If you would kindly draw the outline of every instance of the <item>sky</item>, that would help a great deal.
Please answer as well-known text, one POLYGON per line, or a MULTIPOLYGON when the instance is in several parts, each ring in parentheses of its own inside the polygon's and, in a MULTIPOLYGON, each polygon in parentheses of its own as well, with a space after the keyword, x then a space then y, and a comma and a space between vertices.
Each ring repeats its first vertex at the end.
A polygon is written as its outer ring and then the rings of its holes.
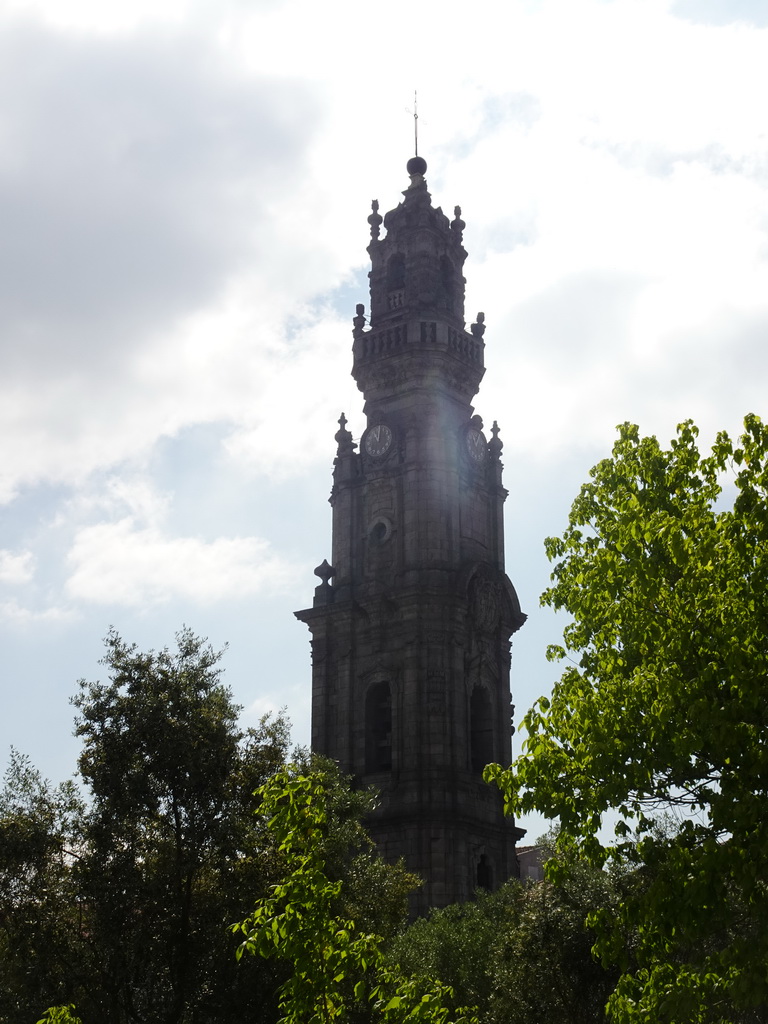
POLYGON ((297 743, 309 743, 310 635, 291 613, 312 604, 315 566, 330 555, 330 486, 337 420, 344 410, 356 438, 363 430, 362 399, 351 378, 351 317, 367 295, 368 213, 375 197, 385 212, 399 203, 413 146, 413 95, 418 90, 419 144, 434 205, 461 206, 466 228, 467 321, 486 312, 486 374, 474 408, 501 427, 506 488, 507 569, 529 619, 514 639, 512 685, 518 720, 558 676, 544 655, 564 624, 538 604, 550 572, 542 541, 563 531, 573 498, 626 419, 667 442, 680 421, 693 417, 708 442, 719 428, 737 432, 745 413, 766 414, 768 371, 768 0, 475 0, 473 4, 348 0, 0 0, 0 635, 2 698, 0 757, 14 745, 55 783, 74 773, 78 750, 70 702, 78 679, 105 679, 103 639, 111 626, 141 649, 168 647, 185 624, 226 652, 221 663, 247 725, 284 706, 297 743))

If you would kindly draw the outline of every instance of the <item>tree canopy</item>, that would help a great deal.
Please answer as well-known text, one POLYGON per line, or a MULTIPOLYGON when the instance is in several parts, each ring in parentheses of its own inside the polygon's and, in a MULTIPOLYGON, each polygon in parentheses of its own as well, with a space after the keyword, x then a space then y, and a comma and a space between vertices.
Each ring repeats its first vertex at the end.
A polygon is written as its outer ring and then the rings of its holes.
MULTIPOLYGON (((76 732, 84 741, 78 769, 92 796, 84 824, 84 845, 72 869, 81 900, 88 909, 87 943, 91 951, 91 1009, 78 1003, 78 1010, 115 1024, 124 1020, 181 1022, 193 1011, 201 1021, 225 1019, 235 1005, 242 1006, 241 975, 235 973, 225 927, 247 907, 249 894, 265 891, 276 875, 276 859, 254 817, 254 789, 283 763, 289 741, 286 722, 264 720, 259 728, 243 730, 238 723, 240 709, 221 680, 220 654, 186 628, 176 635, 176 649, 142 652, 112 631, 106 639, 107 682, 81 682, 73 703, 77 709, 76 732)), ((255 1016, 269 1001, 266 979, 250 978, 251 986, 262 994, 249 1007, 255 1016)))
POLYGON ((0 1021, 32 1020, 31 1014, 44 1008, 45 1003, 34 1006, 30 999, 32 994, 49 993, 53 999, 65 992, 79 965, 76 950, 80 911, 77 892, 72 880, 71 863, 81 842, 84 806, 74 785, 69 782, 53 788, 27 760, 14 749, 0 794, 0 1021))
MULTIPOLYGON (((80 683, 73 702, 78 712, 75 729, 83 742, 79 765, 84 794, 72 783, 51 787, 20 754, 13 754, 0 795, 0 1021, 36 1021, 48 1006, 44 1020, 90 1024, 225 1024, 239 1019, 272 1024, 277 1017, 277 990, 289 975, 286 964, 251 956, 238 964, 232 926, 294 869, 259 808, 263 798, 255 792, 285 767, 289 728, 282 717, 264 719, 256 729, 239 726, 239 709, 221 678, 220 654, 186 628, 176 635, 176 649, 144 652, 111 631, 106 640, 106 680, 80 683)), ((334 766, 299 750, 296 756, 303 772, 322 771, 326 824, 322 855, 330 884, 344 888, 337 912, 354 919, 360 931, 388 936, 401 926, 407 911, 407 896, 419 880, 375 856, 360 823, 372 800, 369 794, 354 790, 334 766)))
POLYGON ((550 699, 541 698, 526 716, 524 751, 507 772, 494 765, 486 774, 500 783, 512 813, 537 810, 561 822, 560 844, 574 843, 596 865, 610 857, 638 867, 641 880, 616 916, 604 914, 601 953, 620 954, 620 929, 638 927, 638 970, 625 972, 610 1005, 616 1021, 733 1021, 768 1005, 768 731, 768 429, 751 414, 737 443, 721 432, 707 455, 699 454, 695 425, 682 423, 668 450, 625 423, 611 455, 596 466, 574 502, 564 536, 545 542, 554 570, 542 603, 570 614, 562 645, 549 650, 550 659, 567 663, 550 699), (673 827, 660 832, 653 823, 662 809, 672 813, 673 827), (618 817, 613 841, 604 840, 601 830, 612 815, 618 817))
MULTIPOLYGON (((292 973, 280 990, 280 1024, 329 1024, 373 1019, 400 1024, 479 1024, 471 1012, 453 1007, 453 992, 437 980, 412 977, 387 961, 382 949, 383 937, 364 927, 371 922, 351 917, 346 878, 334 878, 328 855, 337 843, 334 817, 333 780, 324 769, 305 772, 287 767, 271 778, 258 792, 262 800, 260 810, 286 864, 285 877, 235 930, 244 936, 238 952, 283 959, 292 965, 292 973)), ((405 893, 418 881, 398 867, 389 870, 403 878, 405 893)), ((358 845, 370 844, 357 822, 358 845)))
MULTIPOLYGON (((558 883, 510 880, 494 893, 478 892, 475 900, 432 911, 428 917, 416 921, 396 939, 388 955, 406 970, 421 976, 440 979, 455 990, 457 1001, 478 1007, 478 1017, 486 1024, 528 1024, 540 1020, 552 1024, 596 1024, 605 1019, 605 1005, 619 978, 617 969, 603 967, 591 953, 596 936, 584 923, 588 914, 603 909, 613 913, 625 886, 626 876, 604 871, 571 858, 558 883)), ((550 856, 562 857, 550 849, 548 836, 544 841, 550 856)))

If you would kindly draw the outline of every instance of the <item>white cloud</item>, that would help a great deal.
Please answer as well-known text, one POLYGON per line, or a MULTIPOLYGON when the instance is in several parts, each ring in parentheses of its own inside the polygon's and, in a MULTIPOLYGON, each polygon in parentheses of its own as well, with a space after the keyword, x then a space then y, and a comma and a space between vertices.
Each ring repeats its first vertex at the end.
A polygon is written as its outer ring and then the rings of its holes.
POLYGON ((238 423, 224 446, 231 460, 278 479, 294 477, 306 472, 308 467, 323 458, 329 466, 335 452, 334 438, 340 413, 344 411, 359 423, 360 396, 351 377, 351 319, 343 323, 334 312, 328 310, 315 322, 298 328, 290 342, 268 355, 254 347, 248 359, 244 359, 239 385, 233 385, 232 400, 238 401, 238 423))
POLYGON ((262 694, 248 705, 243 712, 245 721, 249 724, 256 726, 265 715, 277 716, 284 708, 275 694, 262 694))
POLYGON ((144 526, 161 524, 171 509, 171 497, 168 493, 160 491, 146 474, 128 467, 121 467, 121 472, 113 472, 102 478, 97 477, 91 480, 88 485, 77 489, 69 500, 60 506, 56 525, 65 528, 103 520, 107 518, 113 521, 128 518, 144 526))
POLYGON ((69 622, 76 618, 76 614, 73 609, 62 606, 49 606, 41 608, 35 608, 24 606, 16 598, 9 601, 0 602, 0 621, 5 625, 24 627, 40 624, 60 624, 69 622))
POLYGON ((674 0, 669 9, 675 15, 695 22, 711 25, 730 25, 734 23, 768 27, 768 11, 763 0, 674 0))
POLYGON ((17 553, 0 548, 0 583, 11 584, 22 584, 31 581, 34 575, 35 561, 33 553, 29 551, 17 553))
POLYGON ((300 231, 308 212, 296 198, 305 187, 306 152, 320 115, 309 88, 291 80, 244 77, 207 41, 186 30, 173 37, 145 36, 98 40, 86 35, 62 36, 27 23, 0 29, 0 85, 8 100, 0 117, 0 212, 5 228, 0 250, 0 333, 4 371, 0 392, 0 436, 11 439, 0 475, 0 500, 10 501, 22 487, 45 479, 80 485, 92 471, 149 450, 157 438, 228 410, 226 392, 211 386, 236 375, 226 300, 233 283, 244 275, 254 281, 249 303, 259 302, 260 330, 281 322, 292 290, 319 289, 332 262, 327 238, 314 245, 320 253, 287 275, 299 239, 279 225, 286 210, 300 231), (213 329, 202 342, 193 329, 201 317, 213 329), (148 367, 170 367, 166 375, 146 371, 148 367))
POLYGON ((274 589, 280 590, 295 580, 298 570, 272 551, 267 541, 253 537, 222 538, 209 542, 192 537, 165 536, 157 527, 137 528, 131 517, 119 521, 86 527, 78 532, 68 556, 71 571, 65 589, 71 598, 80 601, 138 607, 164 603, 173 599, 190 600, 201 605, 242 598, 274 589))
POLYGON ((74 32, 95 33, 126 33, 152 22, 167 26, 180 23, 190 7, 188 0, 163 0, 162 4, 153 0, 134 0, 130 3, 104 2, 100 0, 5 0, 6 11, 10 14, 34 16, 53 28, 74 32))

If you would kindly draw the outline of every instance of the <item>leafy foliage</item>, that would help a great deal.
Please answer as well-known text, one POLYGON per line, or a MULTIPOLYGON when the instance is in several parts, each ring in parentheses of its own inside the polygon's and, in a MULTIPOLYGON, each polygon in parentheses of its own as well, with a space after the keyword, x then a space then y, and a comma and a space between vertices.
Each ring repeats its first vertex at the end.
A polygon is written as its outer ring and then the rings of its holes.
POLYGON ((271 965, 253 963, 237 967, 229 927, 276 878, 280 862, 269 835, 255 816, 253 790, 284 763, 288 734, 284 720, 264 720, 258 728, 242 731, 237 724, 238 709, 219 679, 218 655, 187 630, 178 635, 178 651, 142 654, 112 633, 107 637, 107 683, 80 683, 78 733, 85 739, 80 771, 91 790, 85 803, 72 783, 53 788, 16 752, 12 756, 0 802, 0 1020, 37 1020, 45 1006, 60 1016, 71 1003, 86 1024, 196 1020, 200 1024, 216 1024, 246 1015, 253 1021, 274 1019, 274 991, 280 981, 271 965))
POLYGON ((46 1012, 43 1018, 36 1023, 38 1024, 82 1024, 81 1019, 74 1014, 75 1008, 73 1004, 69 1004, 56 1007, 50 1007, 46 1012))
POLYGON ((583 863, 572 863, 560 883, 510 881, 495 893, 478 893, 476 901, 433 911, 428 918, 417 921, 395 941, 392 954, 406 970, 440 979, 455 989, 457 999, 477 1005, 480 1018, 487 1024, 525 1024, 539 1020, 554 1024, 594 1024, 604 1018, 604 1006, 616 983, 619 972, 602 967, 591 953, 595 934, 584 925, 588 913, 604 908, 612 911, 619 899, 621 880, 583 863))
POLYGON ((573 859, 565 866, 558 883, 549 880, 523 885, 513 925, 499 935, 495 952, 493 971, 495 985, 492 1002, 492 1020, 498 1024, 524 1024, 537 1019, 551 1024, 596 1024, 605 1019, 605 1006, 620 974, 614 966, 600 964, 593 952, 596 935, 586 922, 595 913, 615 914, 623 890, 622 879, 573 859))
MULTIPOLYGON (((111 677, 107 683, 80 683, 76 733, 84 739, 79 768, 93 795, 84 851, 76 866, 77 885, 89 909, 88 936, 96 978, 91 1014, 105 1021, 185 1021, 193 1008, 201 1021, 225 1019, 235 1005, 242 1005, 241 979, 234 974, 233 950, 226 940, 226 927, 271 880, 278 863, 253 815, 253 790, 283 762, 288 738, 284 721, 264 721, 258 730, 241 731, 237 723, 239 709, 220 680, 219 653, 186 629, 177 634, 177 650, 143 653, 110 632, 105 660, 111 677)), ((258 1002, 250 1004, 254 1014, 270 1000, 263 979, 249 978, 258 1002)))
POLYGON ((50 992, 54 998, 68 995, 71 978, 77 969, 77 950, 82 910, 71 876, 71 864, 77 856, 85 808, 71 782, 54 788, 17 752, 13 750, 0 796, 0 957, 2 980, 0 986, 0 1020, 22 1020, 47 1004, 35 1001, 39 992, 50 992))
POLYGON ((475 901, 432 910, 428 917, 418 919, 396 938, 388 954, 389 958, 410 973, 426 978, 438 978, 453 989, 457 1000, 464 1004, 476 1006, 481 1020, 492 1020, 490 1009, 496 987, 497 951, 499 944, 516 925, 524 886, 513 880, 494 893, 479 891, 475 901))
MULTIPOLYGON (((84 802, 72 782, 53 788, 19 754, 13 753, 0 800, 0 1021, 35 1021, 47 1006, 45 1021, 67 1021, 73 1004, 84 1024, 228 1024, 236 1019, 272 1024, 277 1015, 276 991, 289 974, 285 963, 250 957, 238 964, 230 923, 241 918, 290 867, 263 815, 254 814, 261 799, 253 792, 284 766, 289 732, 284 719, 264 719, 258 728, 243 730, 238 726, 238 709, 220 678, 219 654, 187 630, 181 631, 174 651, 142 653, 112 632, 107 639, 107 682, 79 683, 77 731, 84 741, 79 768, 90 798, 84 802)), ((353 791, 331 763, 322 763, 327 819, 323 851, 329 879, 344 890, 338 912, 355 919, 358 928, 390 936, 405 920, 408 894, 419 881, 400 868, 383 865, 359 822, 372 803, 369 794, 353 791)), ((297 753, 307 772, 320 763, 308 753, 297 753)))
MULTIPOLYGON (((323 1024, 353 1020, 356 1014, 372 1013, 378 1021, 447 1024, 451 991, 437 982, 424 983, 403 975, 385 960, 380 936, 360 929, 356 922, 344 914, 344 882, 330 878, 326 862, 331 823, 328 800, 329 780, 326 772, 301 773, 285 768, 260 789, 261 811, 286 863, 286 875, 235 929, 245 936, 238 952, 281 958, 292 964, 292 975, 281 989, 280 1004, 282 1024, 323 1024)), ((461 1010, 455 1024, 474 1021, 461 1010)))
MULTIPOLYGON (((402 863, 389 864, 376 854, 374 843, 361 823, 374 808, 376 799, 373 791, 356 788, 353 779, 342 777, 335 762, 320 755, 300 750, 294 764, 285 768, 286 772, 322 780, 325 820, 322 857, 329 880, 340 885, 338 913, 355 921, 358 930, 373 932, 387 939, 400 931, 408 916, 408 897, 422 883, 419 878, 405 869, 402 863)), ((283 875, 293 870, 291 860, 281 859, 283 875)), ((276 842, 274 828, 266 827, 272 842, 276 842)), ((263 805, 260 810, 261 820, 266 824, 263 805)))
POLYGON ((699 455, 694 424, 682 424, 668 451, 630 425, 622 426, 611 457, 597 465, 574 503, 563 538, 547 540, 548 557, 555 562, 552 585, 541 600, 572 615, 561 646, 550 651, 552 660, 570 659, 549 700, 541 698, 525 718, 525 750, 508 771, 489 767, 486 777, 500 782, 511 812, 540 811, 561 821, 561 844, 574 843, 597 866, 608 857, 642 868, 642 880, 617 917, 605 911, 593 916, 602 933, 600 948, 605 956, 620 955, 623 929, 637 927, 639 971, 626 971, 610 1004, 616 1021, 732 1021, 768 1004, 768 803, 768 739, 765 697, 768 665, 768 431, 756 416, 748 416, 739 443, 720 433, 709 456, 699 455), (677 826, 665 836, 653 831, 653 821, 660 809, 672 809, 677 826), (614 843, 602 842, 599 831, 609 810, 619 817, 614 843))

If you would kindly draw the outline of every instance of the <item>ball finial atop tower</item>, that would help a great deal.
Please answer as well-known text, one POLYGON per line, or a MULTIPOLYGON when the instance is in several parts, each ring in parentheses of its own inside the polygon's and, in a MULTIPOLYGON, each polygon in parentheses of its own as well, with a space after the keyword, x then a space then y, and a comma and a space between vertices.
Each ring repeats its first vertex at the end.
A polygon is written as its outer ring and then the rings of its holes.
POLYGON ((407 162, 407 171, 410 176, 419 175, 423 176, 427 169, 427 163, 421 156, 414 156, 407 162))

